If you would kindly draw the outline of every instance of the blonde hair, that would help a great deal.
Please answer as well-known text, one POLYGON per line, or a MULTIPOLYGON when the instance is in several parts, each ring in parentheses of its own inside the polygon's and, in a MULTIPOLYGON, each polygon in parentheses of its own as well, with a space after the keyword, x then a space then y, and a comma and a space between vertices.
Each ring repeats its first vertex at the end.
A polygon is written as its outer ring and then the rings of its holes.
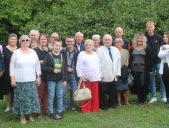
POLYGON ((133 43, 133 48, 137 47, 137 39, 140 37, 142 37, 143 45, 144 48, 148 45, 146 44, 147 40, 146 36, 142 33, 138 33, 134 36, 133 43))
POLYGON ((88 39, 86 41, 85 39, 84 45, 87 46, 85 45, 91 43, 94 47, 94 43, 93 40, 89 39, 88 39))
POLYGON ((62 40, 60 39, 56 39, 52 41, 52 45, 53 45, 57 42, 59 42, 61 45, 62 47, 62 40))
POLYGON ((21 35, 21 37, 19 39, 19 44, 21 44, 23 38, 25 38, 29 40, 30 43, 30 39, 28 35, 21 35))
POLYGON ((49 49, 48 44, 49 46, 49 39, 47 35, 48 34, 41 33, 43 34, 40 34, 38 45, 37 47, 41 50, 43 51, 43 49, 41 45, 40 44, 40 39, 43 35, 47 40, 47 44, 46 45, 49 49))
POLYGON ((155 26, 155 23, 152 21, 148 21, 146 24, 146 26, 152 25, 155 26))

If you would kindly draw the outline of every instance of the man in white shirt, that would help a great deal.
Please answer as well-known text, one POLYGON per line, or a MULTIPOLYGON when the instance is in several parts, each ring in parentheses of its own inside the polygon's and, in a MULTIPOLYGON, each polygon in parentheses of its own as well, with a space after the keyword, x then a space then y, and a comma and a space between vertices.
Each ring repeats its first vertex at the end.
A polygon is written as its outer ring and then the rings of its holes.
POLYGON ((83 41, 83 33, 79 32, 78 31, 75 35, 75 43, 74 47, 80 51, 85 51, 85 49, 83 41))
POLYGON ((109 108, 117 108, 115 107, 116 101, 116 90, 114 82, 115 81, 117 80, 117 76, 118 78, 121 74, 121 57, 120 53, 118 49, 112 46, 112 36, 108 34, 105 34, 103 38, 103 42, 104 46, 100 47, 97 52, 99 56, 100 61, 101 71, 102 80, 99 85, 100 103, 100 108, 104 110, 106 110, 109 108))

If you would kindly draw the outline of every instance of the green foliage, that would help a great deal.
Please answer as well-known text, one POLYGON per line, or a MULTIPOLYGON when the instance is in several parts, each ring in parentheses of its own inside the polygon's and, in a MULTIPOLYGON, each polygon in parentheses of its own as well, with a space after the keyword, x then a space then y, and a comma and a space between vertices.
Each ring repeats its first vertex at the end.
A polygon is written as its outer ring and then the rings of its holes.
POLYGON ((92 35, 97 33, 102 36, 107 33, 114 35, 114 29, 119 26, 124 28, 124 35, 126 38, 131 40, 136 32, 145 32, 145 26, 146 22, 150 20, 156 22, 156 31, 161 34, 165 31, 169 31, 169 18, 169 8, 166 6, 169 5, 169 0, 107 0, 30 0, 3 0, 0 4, 0 33, 4 33, 8 34, 14 32, 20 35, 23 34, 28 34, 31 29, 38 29, 41 33, 45 33, 50 34, 57 31, 63 40, 67 35, 74 35, 78 31, 84 33, 85 38, 91 38, 92 35))

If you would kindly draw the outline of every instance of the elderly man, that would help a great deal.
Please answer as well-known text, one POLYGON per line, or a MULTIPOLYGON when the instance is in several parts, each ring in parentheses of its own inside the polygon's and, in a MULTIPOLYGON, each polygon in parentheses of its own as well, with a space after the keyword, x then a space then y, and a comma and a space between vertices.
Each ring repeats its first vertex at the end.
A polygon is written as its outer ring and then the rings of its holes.
POLYGON ((30 38, 34 38, 38 40, 40 35, 39 31, 35 29, 34 29, 30 31, 29 36, 30 38))
MULTIPOLYGON (((59 37, 58 33, 54 32, 53 32, 50 37, 50 41, 48 45, 49 49, 51 49, 52 51, 53 44, 52 44, 54 41, 59 39, 59 37)), ((62 49, 62 48, 61 47, 61 49, 62 49)))
POLYGON ((74 47, 80 51, 84 51, 85 49, 83 41, 83 34, 81 32, 77 32, 75 35, 75 43, 74 47))
POLYGON ((118 80, 117 79, 121 74, 121 57, 120 53, 118 49, 112 46, 112 36, 108 34, 105 34, 103 38, 103 42, 104 46, 100 47, 97 51, 98 55, 99 55, 101 70, 102 81, 101 81, 99 86, 100 102, 100 108, 104 110, 106 110, 109 108, 117 108, 115 107, 116 101, 116 90, 115 86, 114 81, 118 80))
POLYGON ((115 30, 115 39, 113 39, 113 41, 112 45, 114 46, 114 41, 116 38, 120 38, 123 39, 124 44, 123 47, 123 48, 128 50, 129 52, 131 47, 131 46, 129 41, 125 39, 121 36, 123 36, 123 29, 121 27, 117 27, 115 30))

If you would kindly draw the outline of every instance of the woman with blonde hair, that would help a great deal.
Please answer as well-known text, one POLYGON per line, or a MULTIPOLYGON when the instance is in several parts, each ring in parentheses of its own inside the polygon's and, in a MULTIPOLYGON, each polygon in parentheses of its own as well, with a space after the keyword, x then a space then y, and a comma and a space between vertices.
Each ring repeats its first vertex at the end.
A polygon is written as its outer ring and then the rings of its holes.
POLYGON ((92 40, 88 39, 87 39, 84 44, 85 46, 85 51, 80 52, 78 56, 76 68, 78 77, 82 77, 82 81, 83 81, 86 87, 90 89, 92 95, 92 99, 89 101, 85 101, 81 103, 81 106, 85 106, 86 107, 81 107, 82 112, 85 113, 94 112, 98 112, 99 108, 99 104, 98 81, 102 80, 101 79, 100 69, 99 64, 99 59, 97 53, 93 51, 94 43, 92 40))
MULTIPOLYGON (((42 71, 41 78, 41 83, 39 87, 38 88, 39 100, 41 108, 41 112, 42 110, 46 115, 48 112, 48 91, 47 84, 46 75, 46 71, 45 71, 43 62, 45 57, 48 52, 50 52, 50 49, 48 47, 49 39, 47 35, 43 33, 42 33, 39 38, 39 43, 37 47, 35 48, 34 49, 38 56, 41 66, 41 73, 42 71)), ((42 116, 42 112, 38 114, 39 117, 42 116)))
POLYGON ((150 83, 150 75, 152 74, 153 62, 153 58, 152 51, 150 47, 146 45, 147 39, 143 33, 139 33, 135 35, 133 42, 133 46, 131 50, 130 51, 129 68, 130 69, 132 74, 134 78, 134 85, 132 89, 132 92, 138 95, 138 99, 139 104, 145 104, 147 103, 148 87, 150 83))

